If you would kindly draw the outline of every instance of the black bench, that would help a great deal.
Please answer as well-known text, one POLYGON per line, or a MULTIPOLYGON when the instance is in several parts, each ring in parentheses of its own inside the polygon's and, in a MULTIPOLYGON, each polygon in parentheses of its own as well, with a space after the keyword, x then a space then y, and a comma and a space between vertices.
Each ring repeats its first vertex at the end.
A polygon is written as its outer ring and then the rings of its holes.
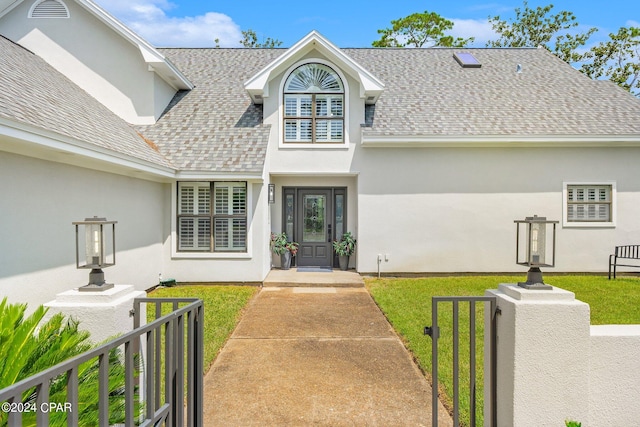
POLYGON ((609 260, 609 274, 608 278, 611 279, 611 274, 613 269, 613 278, 616 279, 616 267, 620 266, 629 267, 636 267, 640 268, 640 264, 625 264, 617 262, 619 259, 628 260, 638 260, 640 263, 640 245, 628 245, 624 246, 615 246, 615 253, 610 255, 609 260))

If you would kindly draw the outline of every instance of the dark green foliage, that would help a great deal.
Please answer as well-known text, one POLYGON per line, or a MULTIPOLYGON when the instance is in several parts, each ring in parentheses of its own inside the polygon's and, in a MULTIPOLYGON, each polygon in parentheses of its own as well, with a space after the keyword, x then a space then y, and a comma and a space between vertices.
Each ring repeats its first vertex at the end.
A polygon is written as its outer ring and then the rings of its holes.
POLYGON ((273 252, 278 255, 281 255, 288 251, 291 252, 292 257, 296 255, 299 247, 299 245, 297 242, 289 241, 287 236, 285 232, 275 234, 277 233, 271 233, 271 247, 273 252))
POLYGON ((453 37, 444 34, 453 28, 453 23, 434 12, 426 11, 422 13, 415 13, 403 18, 391 21, 392 27, 379 30, 377 32, 383 36, 378 40, 373 42, 371 46, 378 47, 404 47, 408 46, 413 47, 462 47, 469 43, 473 42, 473 38, 466 39, 453 37))
POLYGON ((567 63, 579 62, 585 59, 585 54, 578 53, 577 49, 585 45, 589 37, 598 30, 592 27, 584 33, 572 34, 568 31, 579 25, 574 14, 567 11, 561 11, 556 14, 551 14, 552 4, 534 9, 528 8, 528 2, 524 0, 524 9, 515 8, 516 18, 509 21, 503 19, 499 16, 489 17, 489 21, 492 25, 493 30, 499 35, 499 39, 487 42, 487 47, 536 47, 541 46, 552 52, 567 63))
POLYGON ((258 42, 258 37, 255 31, 251 29, 242 32, 244 39, 239 42, 246 48, 273 48, 281 46, 283 42, 277 39, 272 39, 271 37, 267 37, 263 42, 258 42))
POLYGON ((592 61, 582 65, 581 71, 593 79, 606 78, 623 88, 633 93, 637 96, 640 95, 640 28, 632 27, 621 27, 616 35, 613 33, 609 34, 609 40, 600 43, 592 48, 588 53, 592 61))
POLYGON ((356 246, 357 242, 350 232, 345 232, 342 236, 340 240, 333 241, 333 247, 336 255, 341 256, 351 256, 355 251, 356 246))
MULTIPOLYGON (((79 330, 79 323, 71 319, 66 320, 62 314, 57 314, 37 328, 48 310, 41 305, 33 313, 25 318, 26 304, 8 304, 5 297, 0 304, 0 390, 45 370, 91 349, 88 332, 79 330)), ((98 359, 93 359, 81 365, 78 370, 79 396, 78 408, 71 409, 78 412, 80 425, 98 425, 98 359)), ((109 405, 110 424, 121 422, 124 418, 124 368, 120 350, 114 349, 109 354, 109 405)), ((50 385, 48 402, 64 404, 69 401, 67 394, 67 378, 66 374, 53 379, 50 385)), ((66 425, 67 413, 60 411, 51 411, 49 424, 53 426, 66 425)), ((35 403, 37 396, 35 388, 23 394, 22 402, 35 403)), ((35 425, 35 412, 23 413, 23 425, 35 425)), ((0 425, 5 425, 7 414, 0 412, 0 425)))

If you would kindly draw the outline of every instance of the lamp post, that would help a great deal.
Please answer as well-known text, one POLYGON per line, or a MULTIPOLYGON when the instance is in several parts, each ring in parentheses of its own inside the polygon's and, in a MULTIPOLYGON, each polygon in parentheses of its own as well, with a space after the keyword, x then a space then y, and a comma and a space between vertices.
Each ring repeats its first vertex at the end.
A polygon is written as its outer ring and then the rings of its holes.
POLYGON ((556 227, 557 221, 551 221, 546 219, 546 217, 539 217, 535 215, 532 217, 527 217, 523 220, 515 220, 516 226, 516 263, 522 265, 530 267, 527 273, 527 282, 518 282, 518 285, 526 289, 549 290, 553 289, 553 287, 544 283, 540 267, 555 267, 556 227), (521 242, 523 242, 525 250, 521 251, 521 242), (521 230, 524 229, 524 237, 521 239, 521 230), (547 230, 552 224, 552 233, 547 230))
POLYGON ((73 222, 76 233, 76 267, 79 269, 91 269, 89 276, 89 284, 79 288, 79 291, 103 291, 114 287, 114 285, 105 282, 103 268, 115 265, 115 225, 118 221, 107 221, 106 218, 99 218, 95 216, 92 218, 88 218, 83 221, 73 222), (82 262, 80 257, 81 245, 79 242, 81 234, 84 234, 84 256, 82 262), (108 257, 109 249, 112 255, 108 257), (82 233, 80 228, 84 228, 82 233))

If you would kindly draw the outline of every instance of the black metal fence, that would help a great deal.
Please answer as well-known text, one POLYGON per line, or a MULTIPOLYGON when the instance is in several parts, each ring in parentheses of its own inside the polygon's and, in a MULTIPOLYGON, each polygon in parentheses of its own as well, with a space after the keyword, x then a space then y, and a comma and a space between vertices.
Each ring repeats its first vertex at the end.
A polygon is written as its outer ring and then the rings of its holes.
POLYGON ((484 425, 497 426, 496 407, 496 315, 499 311, 496 305, 496 298, 491 296, 437 296, 432 298, 432 325, 425 328, 424 333, 432 337, 432 427, 438 427, 439 377, 439 357, 438 340, 443 337, 441 331, 438 306, 447 303, 451 303, 451 317, 445 321, 447 330, 450 328, 452 343, 452 409, 454 426, 460 426, 460 379, 461 364, 460 337, 461 333, 460 314, 460 304, 468 304, 468 328, 465 324, 464 331, 468 333, 468 361, 462 361, 465 365, 465 372, 468 362, 469 425, 473 427, 477 426, 478 411, 481 410, 485 420, 484 425), (484 394, 490 401, 490 406, 485 404, 483 408, 478 408, 478 381, 477 356, 478 352, 476 331, 478 311, 478 303, 484 304, 484 309, 490 315, 489 330, 484 329, 484 336, 482 353, 484 365, 490 367, 490 379, 483 384, 488 384, 489 388, 484 394))
POLYGON ((110 413, 110 403, 114 394, 109 392, 114 385, 109 373, 115 356, 116 362, 124 366, 124 384, 117 385, 120 391, 118 397, 124 405, 123 416, 117 423, 127 426, 165 425, 169 427, 190 426, 203 426, 203 301, 193 298, 139 298, 134 300, 134 330, 84 353, 10 386, 0 391, 0 401, 4 412, 8 414, 8 427, 23 426, 23 414, 34 415, 37 426, 50 426, 50 416, 54 411, 65 413, 67 426, 78 426, 81 422, 80 408, 86 403, 79 400, 84 383, 79 381, 79 374, 88 363, 97 363, 97 425, 107 427, 114 422, 110 413), (66 399, 64 403, 50 401, 50 391, 53 384, 58 387, 62 384, 66 389, 66 399), (141 304, 153 306, 156 320, 141 326, 141 304), (25 395, 33 396, 35 390, 35 400, 23 401, 25 395), (162 306, 168 306, 165 315, 162 306))

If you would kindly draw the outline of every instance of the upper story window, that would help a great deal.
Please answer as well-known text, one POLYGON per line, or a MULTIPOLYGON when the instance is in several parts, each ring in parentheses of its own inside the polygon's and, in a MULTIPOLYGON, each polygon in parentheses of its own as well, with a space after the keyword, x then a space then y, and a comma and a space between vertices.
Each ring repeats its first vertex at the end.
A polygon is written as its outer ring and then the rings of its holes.
POLYGON ((309 63, 296 68, 288 77, 284 86, 284 143, 344 143, 344 87, 340 78, 334 70, 325 65, 317 63, 309 63))
POLYGON ((40 0, 35 2, 31 9, 29 13, 29 18, 69 18, 69 12, 67 7, 62 1, 58 0, 40 0))

